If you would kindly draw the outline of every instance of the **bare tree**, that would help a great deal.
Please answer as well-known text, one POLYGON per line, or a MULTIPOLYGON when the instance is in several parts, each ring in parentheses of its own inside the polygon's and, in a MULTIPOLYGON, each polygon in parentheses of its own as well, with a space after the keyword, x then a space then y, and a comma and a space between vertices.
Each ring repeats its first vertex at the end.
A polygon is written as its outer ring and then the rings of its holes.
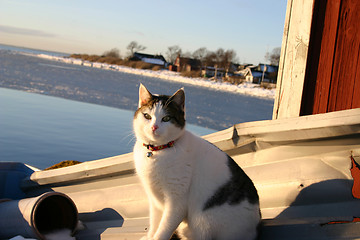
POLYGON ((103 53, 105 54, 102 55, 109 57, 120 58, 120 51, 116 48, 114 48, 110 50, 103 53))
POLYGON ((217 56, 215 52, 209 51, 206 54, 205 59, 204 57, 205 68, 207 69, 208 66, 213 66, 215 69, 214 79, 216 79, 217 71, 217 56))
POLYGON ((219 68, 220 67, 224 67, 224 60, 223 62, 225 53, 224 49, 220 48, 218 50, 217 49, 215 53, 216 55, 216 62, 219 68))
POLYGON ((216 54, 214 52, 210 51, 206 54, 205 59, 205 64, 208 66, 214 66, 216 64, 217 58, 216 54))
POLYGON ((191 58, 192 57, 192 53, 189 51, 185 51, 187 52, 181 53, 181 56, 187 58, 191 58))
POLYGON ((228 73, 232 64, 235 60, 236 56, 236 52, 235 51, 231 49, 232 50, 226 50, 223 55, 222 64, 225 69, 226 72, 225 73, 226 78, 228 75, 228 73))
POLYGON ((217 73, 218 68, 223 68, 225 71, 225 76, 227 76, 230 69, 231 65, 236 58, 236 53, 233 49, 224 51, 226 50, 220 48, 214 52, 208 52, 205 58, 205 61, 206 65, 210 66, 214 66, 215 70, 215 75, 216 77, 217 73))
MULTIPOLYGON (((201 66, 201 70, 204 70, 203 69, 205 63, 205 72, 207 67, 206 61, 206 57, 208 53, 208 51, 205 47, 201 47, 203 48, 200 48, 194 51, 192 55, 194 59, 196 59, 200 61, 201 66)), ((202 75, 202 71, 201 71, 200 72, 200 76, 202 75)))
POLYGON ((131 41, 127 47, 127 48, 129 51, 129 56, 133 56, 134 52, 142 51, 146 49, 146 47, 139 44, 135 41, 131 41))
POLYGON ((279 65, 281 49, 280 47, 276 47, 278 48, 274 48, 271 53, 267 52, 265 55, 265 59, 271 63, 269 64, 275 65, 279 65))
POLYGON ((168 50, 166 54, 169 62, 174 63, 174 62, 179 54, 180 56, 182 52, 182 51, 180 47, 177 45, 172 46, 168 47, 168 50))
POLYGON ((208 51, 205 47, 201 47, 203 48, 200 48, 194 51, 192 55, 193 57, 193 58, 197 59, 201 61, 205 61, 204 60, 208 52, 208 51))

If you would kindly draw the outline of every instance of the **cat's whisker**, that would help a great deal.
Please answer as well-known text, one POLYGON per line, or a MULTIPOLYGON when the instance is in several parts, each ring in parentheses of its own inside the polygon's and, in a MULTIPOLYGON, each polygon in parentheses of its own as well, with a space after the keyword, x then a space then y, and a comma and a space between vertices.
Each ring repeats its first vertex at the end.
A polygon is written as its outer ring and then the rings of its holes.
POLYGON ((133 131, 129 131, 128 134, 127 134, 121 139, 124 140, 128 138, 131 137, 131 139, 135 139, 136 137, 134 132, 133 131))
POLYGON ((121 141, 125 142, 125 140, 128 140, 126 144, 128 145, 126 146, 130 146, 136 141, 136 137, 134 132, 133 131, 129 131, 129 133, 124 136, 121 140, 121 141))

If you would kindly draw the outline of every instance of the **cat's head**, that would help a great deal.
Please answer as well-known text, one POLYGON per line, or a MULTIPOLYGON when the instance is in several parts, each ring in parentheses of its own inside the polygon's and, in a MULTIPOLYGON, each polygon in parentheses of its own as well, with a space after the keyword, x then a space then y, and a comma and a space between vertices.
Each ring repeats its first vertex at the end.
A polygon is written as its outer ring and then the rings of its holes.
POLYGON ((183 134, 185 127, 185 109, 184 111, 185 95, 184 90, 180 89, 171 96, 163 95, 154 95, 149 92, 144 85, 141 84, 139 90, 139 100, 138 109, 135 113, 133 126, 137 139, 142 141, 146 144, 161 145, 177 139, 183 134))

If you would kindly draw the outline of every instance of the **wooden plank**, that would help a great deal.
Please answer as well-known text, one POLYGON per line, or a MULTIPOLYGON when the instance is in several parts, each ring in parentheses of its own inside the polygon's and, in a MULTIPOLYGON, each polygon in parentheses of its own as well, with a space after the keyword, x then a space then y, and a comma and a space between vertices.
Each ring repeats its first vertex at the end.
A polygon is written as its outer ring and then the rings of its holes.
POLYGON ((287 4, 287 8, 285 18, 284 29, 282 43, 280 57, 278 73, 276 91, 276 95, 274 103, 273 112, 273 119, 277 119, 278 117, 278 112, 280 107, 280 103, 282 99, 282 95, 281 94, 283 90, 282 88, 283 82, 282 84, 283 78, 283 74, 285 70, 284 68, 285 56, 287 50, 286 48, 288 40, 288 36, 289 30, 291 13, 292 5, 292 0, 288 0, 287 4))
POLYGON ((356 69, 357 69, 355 76, 355 83, 353 96, 352 105, 352 109, 356 108, 360 108, 360 60, 359 62, 360 56, 360 51, 358 51, 357 61, 357 65, 356 69))
POLYGON ((300 115, 308 115, 313 113, 315 90, 319 83, 317 79, 318 72, 321 47, 323 43, 323 33, 326 11, 327 1, 314 1, 313 15, 312 19, 309 46, 307 63, 304 84, 300 115))
POLYGON ((328 102, 332 73, 335 48, 337 32, 339 12, 340 12, 340 1, 327 1, 326 12, 324 23, 323 35, 322 37, 318 71, 316 82, 318 83, 315 88, 314 97, 314 103, 313 110, 312 114, 321 113, 326 113, 327 111, 328 102))
POLYGON ((356 0, 342 0, 341 9, 339 20, 338 37, 336 47, 332 82, 329 100, 328 111, 335 111, 353 108, 353 98, 357 99, 356 95, 360 94, 360 89, 355 89, 356 81, 360 81, 355 78, 358 71, 359 62, 360 40, 360 29, 359 25, 360 19, 360 3, 356 0))
POLYGON ((321 1, 317 0, 314 5, 313 16, 310 39, 309 52, 302 100, 301 115, 307 115, 327 112, 329 92, 332 74, 334 54, 337 34, 338 19, 340 8, 340 1, 321 1))
POLYGON ((357 29, 353 32, 355 37, 353 45, 357 47, 352 48, 353 54, 354 68, 355 72, 353 73, 354 85, 353 93, 352 95, 351 108, 360 108, 360 28, 359 24, 360 20, 359 9, 360 11, 360 5, 359 1, 355 1, 356 5, 354 10, 352 11, 355 11, 353 17, 356 18, 352 21, 355 21, 353 27, 357 29))
POLYGON ((278 75, 277 94, 274 106, 273 119, 295 117, 300 116, 300 111, 302 95, 302 91, 304 82, 309 43, 311 22, 312 18, 313 1, 303 0, 289 0, 287 8, 286 20, 283 39, 279 73, 278 75))

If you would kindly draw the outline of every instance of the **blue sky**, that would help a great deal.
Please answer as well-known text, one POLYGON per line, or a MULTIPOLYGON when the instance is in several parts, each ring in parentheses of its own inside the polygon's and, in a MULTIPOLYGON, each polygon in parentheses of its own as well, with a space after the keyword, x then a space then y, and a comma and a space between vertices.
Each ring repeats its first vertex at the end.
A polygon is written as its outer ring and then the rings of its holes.
POLYGON ((205 0, 189 0, 177 1, 155 0, 132 0, 128 1, 118 0, 50 0, 0 0, 0 43, 33 48, 70 53, 101 54, 113 48, 118 48, 122 56, 127 55, 126 46, 132 41, 136 41, 147 48, 143 52, 154 54, 161 54, 165 56, 169 46, 178 45, 185 52, 192 52, 201 47, 205 47, 209 50, 215 51, 219 48, 236 50, 239 63, 254 63, 265 62, 264 56, 266 52, 281 46, 287 0, 205 0))

